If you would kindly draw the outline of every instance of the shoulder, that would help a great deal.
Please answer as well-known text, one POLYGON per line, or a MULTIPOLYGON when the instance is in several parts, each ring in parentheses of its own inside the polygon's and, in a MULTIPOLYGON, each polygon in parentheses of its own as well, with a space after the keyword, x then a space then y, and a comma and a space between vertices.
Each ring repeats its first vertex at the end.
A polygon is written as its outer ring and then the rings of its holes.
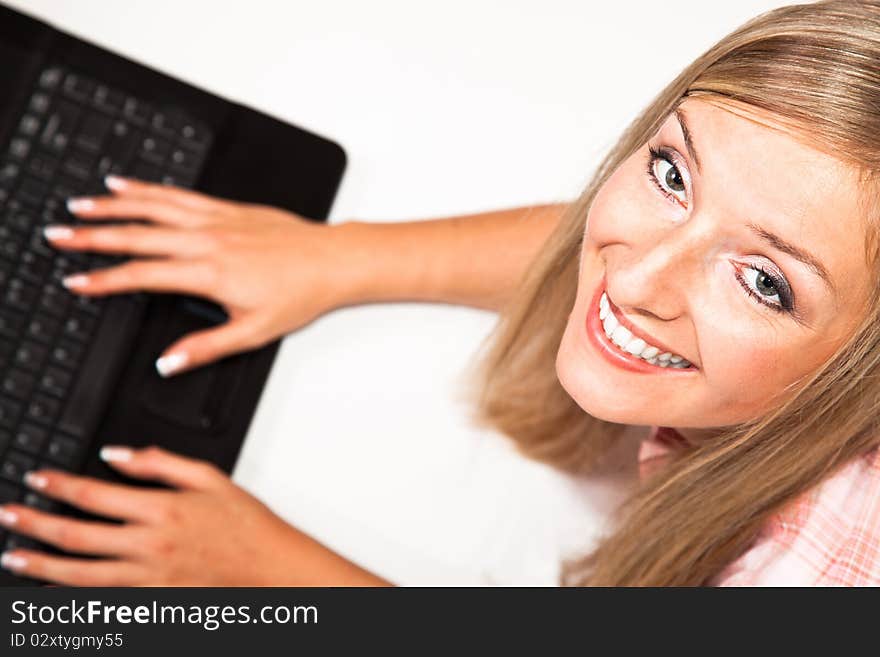
POLYGON ((819 485, 799 497, 768 521, 751 547, 716 577, 712 584, 720 586, 853 586, 880 585, 880 446, 849 463, 819 485))

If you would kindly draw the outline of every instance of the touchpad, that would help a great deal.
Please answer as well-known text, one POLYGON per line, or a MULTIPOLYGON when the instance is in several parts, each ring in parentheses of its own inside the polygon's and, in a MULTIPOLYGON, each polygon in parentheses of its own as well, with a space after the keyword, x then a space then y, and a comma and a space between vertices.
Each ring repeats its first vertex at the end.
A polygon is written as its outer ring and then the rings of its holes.
MULTIPOLYGON (((220 428, 226 420, 241 377, 242 358, 234 356, 212 364, 204 366, 167 378, 161 377, 154 367, 149 368, 142 385, 142 403, 150 413, 178 426, 193 430, 208 431, 220 428)), ((218 310, 214 316, 205 312, 203 302, 194 305, 192 300, 180 297, 165 297, 153 301, 162 306, 161 311, 150 313, 159 323, 148 334, 149 349, 157 356, 180 337, 195 331, 215 326, 223 313, 218 310)))

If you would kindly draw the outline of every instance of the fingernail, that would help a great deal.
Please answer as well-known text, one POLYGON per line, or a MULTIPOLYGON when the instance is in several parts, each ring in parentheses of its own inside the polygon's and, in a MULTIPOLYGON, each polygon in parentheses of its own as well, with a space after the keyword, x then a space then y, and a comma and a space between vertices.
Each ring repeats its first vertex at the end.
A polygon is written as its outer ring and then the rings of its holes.
POLYGON ((15 512, 8 510, 4 508, 0 508, 0 524, 7 526, 12 526, 17 522, 18 516, 15 512))
POLYGON ((75 274, 67 276, 62 279, 62 283, 66 288, 73 289, 84 287, 89 283, 89 277, 84 274, 75 274))
POLYGON ((25 557, 8 552, 4 552, 0 557, 0 567, 10 570, 15 571, 23 569, 27 565, 27 561, 25 557))
POLYGON ((96 205, 92 199, 84 198, 71 198, 67 200, 67 208, 69 212, 74 213, 91 210, 96 205))
POLYGON ((121 462, 130 461, 133 455, 133 453, 131 449, 125 447, 109 446, 105 446, 100 449, 99 455, 101 459, 107 462, 121 462))
POLYGON ((29 472, 24 475, 24 480, 27 485, 33 488, 42 490, 45 489, 48 484, 48 479, 44 476, 33 472, 29 472))
POLYGON ((158 358, 156 362, 156 369, 161 376, 166 377, 177 371, 187 363, 187 357, 185 353, 174 353, 158 358))
POLYGON ((105 186, 109 189, 116 191, 122 190, 128 188, 128 182, 123 178, 118 176, 112 175, 107 175, 104 180, 105 186))
POLYGON ((68 239, 73 238, 74 232, 70 227, 51 225, 44 227, 43 233, 47 240, 63 239, 68 239))

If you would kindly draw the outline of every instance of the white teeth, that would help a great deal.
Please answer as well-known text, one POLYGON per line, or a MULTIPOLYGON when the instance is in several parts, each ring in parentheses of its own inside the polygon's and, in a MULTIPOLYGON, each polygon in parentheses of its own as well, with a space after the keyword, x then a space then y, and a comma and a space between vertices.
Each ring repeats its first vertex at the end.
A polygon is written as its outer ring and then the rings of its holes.
POLYGON ((618 326, 611 336, 611 340, 618 346, 622 348, 629 342, 632 337, 632 333, 625 326, 618 326))
POLYGON ((634 337, 631 331, 621 324, 615 316, 605 293, 599 299, 599 317, 602 323, 604 331, 609 339, 623 351, 643 359, 649 363, 662 368, 669 368, 682 369, 690 367, 691 363, 682 357, 670 352, 660 353, 660 349, 647 343, 643 339, 634 337))
POLYGON ((624 351, 636 356, 641 356, 642 352, 647 346, 645 341, 641 338, 637 338, 632 340, 624 347, 624 351))
POLYGON ((613 313, 608 313, 603 321, 603 327, 607 336, 610 337, 619 324, 616 318, 613 313))

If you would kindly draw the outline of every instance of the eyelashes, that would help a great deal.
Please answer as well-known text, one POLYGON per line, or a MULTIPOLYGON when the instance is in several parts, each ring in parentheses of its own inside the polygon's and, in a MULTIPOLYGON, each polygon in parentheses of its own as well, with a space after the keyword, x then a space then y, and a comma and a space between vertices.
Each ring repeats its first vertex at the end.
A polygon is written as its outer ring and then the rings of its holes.
MULTIPOLYGON (((649 144, 649 156, 647 160, 647 175, 654 185, 666 198, 680 206, 686 207, 686 200, 681 199, 664 185, 658 177, 655 171, 655 164, 658 162, 666 162, 671 166, 671 170, 675 171, 680 179, 685 180, 677 163, 677 158, 674 151, 664 146, 655 148, 649 144)), ((687 185, 684 191, 687 191, 687 185)))
MULTIPOLYGON (((740 285, 755 302, 778 313, 785 313, 795 316, 793 293, 787 281, 783 276, 777 275, 757 265, 744 265, 735 269, 734 275, 740 285), (741 270, 750 270, 756 273, 755 279, 763 276, 778 293, 772 295, 763 295, 748 283, 741 270), (778 296, 780 302, 774 303, 766 299, 778 296)), ((676 205, 687 208, 686 199, 682 199, 665 185, 658 177, 655 171, 655 165, 659 162, 666 162, 676 174, 681 181, 685 180, 677 163, 678 157, 677 153, 669 147, 663 146, 656 148, 648 144, 649 156, 646 163, 646 172, 650 180, 660 193, 676 205)), ((688 185, 683 185, 684 191, 688 191, 688 185)))

